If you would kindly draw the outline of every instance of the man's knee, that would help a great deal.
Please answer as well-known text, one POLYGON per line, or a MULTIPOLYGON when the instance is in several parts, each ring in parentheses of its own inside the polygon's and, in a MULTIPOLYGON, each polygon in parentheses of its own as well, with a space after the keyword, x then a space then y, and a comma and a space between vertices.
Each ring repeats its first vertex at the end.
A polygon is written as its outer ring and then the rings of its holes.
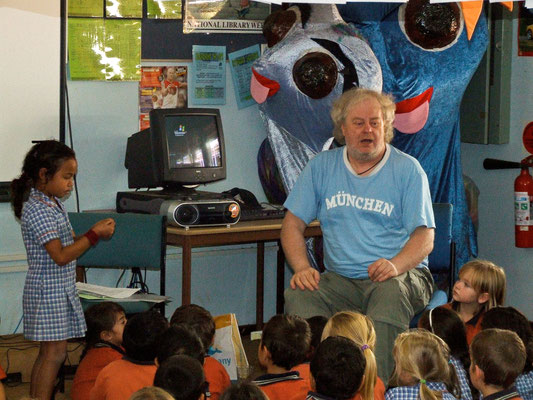
POLYGON ((284 295, 285 303, 285 313, 288 314, 297 315, 303 318, 307 318, 318 315, 322 315, 327 317, 331 316, 331 313, 321 297, 318 290, 313 291, 307 290, 294 289, 290 288, 285 289, 284 295))

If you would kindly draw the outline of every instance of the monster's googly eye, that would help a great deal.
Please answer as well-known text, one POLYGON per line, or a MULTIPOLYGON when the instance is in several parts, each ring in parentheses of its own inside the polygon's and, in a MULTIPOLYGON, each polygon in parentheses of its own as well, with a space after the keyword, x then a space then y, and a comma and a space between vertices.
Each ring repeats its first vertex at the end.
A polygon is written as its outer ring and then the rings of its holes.
POLYGON ((400 7, 398 15, 400 27, 410 42, 426 51, 442 51, 454 45, 460 36, 464 26, 464 22, 462 14, 457 3, 438 3, 430 4, 428 0, 410 0, 405 4, 400 7))
POLYGON ((336 62, 330 55, 323 52, 309 52, 296 61, 293 67, 292 72, 293 79, 296 85, 301 92, 313 99, 320 99, 326 97, 334 88, 337 82, 338 70, 336 62))

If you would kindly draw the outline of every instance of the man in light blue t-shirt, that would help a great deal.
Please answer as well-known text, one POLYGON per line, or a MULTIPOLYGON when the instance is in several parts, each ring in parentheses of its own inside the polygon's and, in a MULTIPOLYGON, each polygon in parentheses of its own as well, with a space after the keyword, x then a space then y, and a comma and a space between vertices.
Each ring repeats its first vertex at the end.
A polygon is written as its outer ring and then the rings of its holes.
POLYGON ((408 328, 411 318, 426 306, 432 294, 433 281, 427 266, 427 255, 432 251, 435 226, 427 177, 417 160, 387 144, 392 140, 395 104, 389 96, 365 89, 353 89, 344 93, 333 105, 331 114, 335 127, 336 140, 347 143, 344 147, 320 153, 311 160, 299 176, 285 203, 288 211, 284 220, 281 235, 282 245, 288 261, 294 272, 290 287, 285 292, 286 312, 307 318, 316 315, 330 316, 341 310, 356 310, 368 315, 374 322, 377 337, 376 354, 379 376, 386 381, 395 366, 392 357, 393 342, 398 334, 408 328), (310 265, 303 233, 307 224, 316 218, 320 221, 324 240, 324 262, 327 271, 322 275, 310 265))

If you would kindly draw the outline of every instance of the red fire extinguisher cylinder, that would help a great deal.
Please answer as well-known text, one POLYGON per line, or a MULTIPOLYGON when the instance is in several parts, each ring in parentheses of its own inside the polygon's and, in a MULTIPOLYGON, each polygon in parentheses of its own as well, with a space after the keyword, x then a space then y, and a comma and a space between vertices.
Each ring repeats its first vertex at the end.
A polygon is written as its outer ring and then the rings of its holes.
POLYGON ((515 247, 528 248, 533 247, 533 224, 532 220, 533 204, 533 177, 529 174, 529 170, 527 166, 522 166, 520 175, 515 180, 514 186, 515 204, 515 247))

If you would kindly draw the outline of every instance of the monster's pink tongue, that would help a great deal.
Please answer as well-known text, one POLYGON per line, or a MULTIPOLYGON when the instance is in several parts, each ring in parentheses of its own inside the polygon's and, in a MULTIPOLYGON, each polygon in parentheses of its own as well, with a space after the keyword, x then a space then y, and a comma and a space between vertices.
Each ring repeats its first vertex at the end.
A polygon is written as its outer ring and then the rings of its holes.
POLYGON ((404 100, 396 104, 396 113, 393 126, 399 131, 406 134, 413 134, 421 130, 427 121, 429 113, 429 105, 433 92, 433 87, 431 87, 416 97, 404 100))

